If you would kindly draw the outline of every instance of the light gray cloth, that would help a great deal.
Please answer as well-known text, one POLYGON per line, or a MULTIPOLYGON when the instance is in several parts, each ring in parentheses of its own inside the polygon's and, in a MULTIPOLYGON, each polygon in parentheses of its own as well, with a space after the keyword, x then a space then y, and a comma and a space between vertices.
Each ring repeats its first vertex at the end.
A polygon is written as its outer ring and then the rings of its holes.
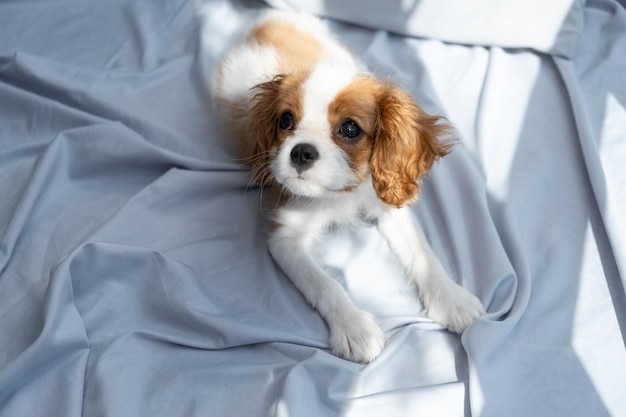
MULTIPOLYGON (((454 278, 480 298, 489 312, 459 338, 428 320, 385 243, 372 226, 333 231, 317 255, 326 268, 343 283, 359 305, 374 313, 389 339, 381 356, 365 367, 329 355, 327 328, 266 252, 267 220, 261 210, 262 191, 251 184, 245 168, 235 157, 211 106, 209 80, 218 59, 252 14, 248 8, 225 1, 63 1, 5 2, 0 7, 0 416, 246 416, 557 416, 626 416, 626 295, 623 288, 626 262, 626 13, 620 4, 606 0, 572 3, 564 48, 528 43, 509 50, 497 40, 512 37, 499 25, 466 42, 411 33, 339 15, 332 17, 368 27, 330 21, 331 27, 374 71, 406 87, 427 110, 447 116, 457 127, 461 143, 424 179, 422 196, 414 208, 436 253, 454 278)), ((388 13, 409 13, 396 4, 388 13)), ((326 16, 323 2, 315 2, 318 12, 326 16)), ((452 27, 442 12, 442 27, 452 27)))

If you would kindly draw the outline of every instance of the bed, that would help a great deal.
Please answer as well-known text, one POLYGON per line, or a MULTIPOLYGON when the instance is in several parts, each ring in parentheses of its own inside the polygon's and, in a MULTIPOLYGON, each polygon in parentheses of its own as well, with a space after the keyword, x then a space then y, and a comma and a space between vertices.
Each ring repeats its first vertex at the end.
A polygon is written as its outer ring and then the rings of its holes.
POLYGON ((0 416, 300 416, 626 416, 626 13, 623 3, 608 0, 528 2, 389 1, 336 2, 283 0, 230 2, 225 0, 87 1, 0 2, 0 416), (268 222, 261 209, 263 190, 251 183, 244 165, 235 157, 211 103, 210 78, 218 59, 256 12, 267 7, 297 9, 324 16, 333 31, 376 73, 406 88, 426 110, 446 116, 456 127, 459 142, 422 182, 422 195, 412 210, 450 275, 482 300, 488 313, 458 337, 427 319, 385 242, 371 226, 331 231, 318 257, 361 307, 373 313, 388 338, 383 354, 367 366, 349 362, 330 355, 326 326, 272 260, 267 250, 268 222))

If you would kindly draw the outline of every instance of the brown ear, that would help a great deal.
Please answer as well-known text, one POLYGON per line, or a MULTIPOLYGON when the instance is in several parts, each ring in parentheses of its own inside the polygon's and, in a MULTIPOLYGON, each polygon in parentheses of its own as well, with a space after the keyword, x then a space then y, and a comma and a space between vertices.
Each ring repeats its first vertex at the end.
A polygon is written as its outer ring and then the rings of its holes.
POLYGON ((249 121, 250 130, 248 133, 254 144, 251 154, 247 157, 251 166, 253 180, 259 184, 267 184, 271 183, 273 179, 270 168, 272 143, 276 140, 278 122, 276 121, 277 116, 281 87, 284 77, 279 75, 270 81, 259 84, 252 88, 254 94, 252 98, 252 105, 250 113, 247 117, 249 121))
POLYGON ((416 199, 419 192, 419 178, 429 171, 435 161, 449 153, 454 143, 450 140, 438 140, 452 129, 444 122, 442 117, 429 115, 420 108, 408 94, 394 87, 388 87, 379 103, 379 114, 377 124, 377 133, 374 143, 370 165, 374 189, 381 200, 390 206, 401 207, 416 199))

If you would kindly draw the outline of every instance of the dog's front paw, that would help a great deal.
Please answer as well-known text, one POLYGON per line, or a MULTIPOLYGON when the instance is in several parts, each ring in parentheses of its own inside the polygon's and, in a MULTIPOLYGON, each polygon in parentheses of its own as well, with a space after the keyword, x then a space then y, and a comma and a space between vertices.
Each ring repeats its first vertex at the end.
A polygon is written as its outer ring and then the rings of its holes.
POLYGON ((439 292, 437 295, 429 297, 426 303, 428 314, 434 321, 444 326, 454 333, 460 334, 465 330, 478 318, 486 312, 479 299, 460 286, 451 282, 451 285, 444 291, 439 292))
POLYGON ((329 322, 330 334, 330 340, 331 354, 353 362, 364 363, 368 363, 375 359, 381 352, 384 346, 385 339, 383 331, 376 323, 371 315, 360 310, 356 309, 350 312, 344 312, 335 317, 329 322))

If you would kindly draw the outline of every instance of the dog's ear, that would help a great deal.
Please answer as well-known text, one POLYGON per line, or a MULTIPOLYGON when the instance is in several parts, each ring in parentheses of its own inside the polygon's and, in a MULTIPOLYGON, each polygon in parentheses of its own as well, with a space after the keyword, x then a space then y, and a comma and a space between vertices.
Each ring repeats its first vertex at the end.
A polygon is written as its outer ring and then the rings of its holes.
POLYGON ((393 86, 389 86, 380 99, 376 133, 370 164, 374 189, 379 198, 388 205, 395 207, 401 207, 416 199, 419 192, 419 178, 429 171, 435 161, 449 153, 454 143, 452 140, 441 140, 442 136, 446 136, 452 128, 441 117, 429 115, 418 106, 409 94, 393 86))
POLYGON ((253 180, 259 184, 266 184, 271 183, 273 179, 270 168, 272 143, 276 140, 278 125, 277 116, 282 84, 285 77, 280 75, 275 77, 270 81, 259 84, 252 88, 253 93, 252 100, 251 113, 247 116, 250 121, 250 134, 254 144, 253 152, 249 159, 252 169, 252 174, 253 180))

